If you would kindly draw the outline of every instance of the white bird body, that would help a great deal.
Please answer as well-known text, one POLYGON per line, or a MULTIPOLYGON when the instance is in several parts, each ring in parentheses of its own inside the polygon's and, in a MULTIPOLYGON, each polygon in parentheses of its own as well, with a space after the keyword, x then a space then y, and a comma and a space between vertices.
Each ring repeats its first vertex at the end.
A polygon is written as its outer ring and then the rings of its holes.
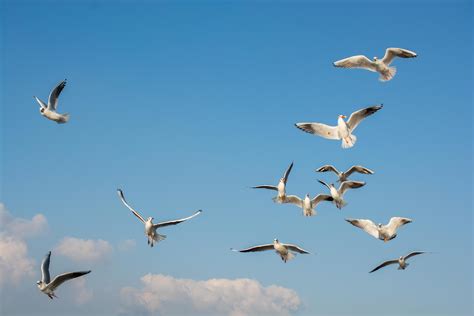
POLYGON ((348 189, 352 189, 359 188, 365 185, 365 182, 355 181, 345 181, 341 183, 338 189, 333 185, 335 184, 328 184, 320 180, 318 180, 319 182, 329 188, 332 199, 338 209, 343 209, 341 208, 348 204, 345 202, 343 198, 344 194, 348 189))
POLYGON ((385 242, 387 242, 397 237, 397 232, 398 228, 404 225, 412 222, 412 220, 408 218, 398 217, 392 217, 387 225, 380 224, 376 225, 373 221, 366 219, 346 219, 346 221, 359 228, 360 228, 375 238, 382 240, 385 242))
POLYGON ((296 253, 309 254, 309 252, 295 245, 290 244, 286 244, 280 243, 278 239, 275 238, 272 244, 268 244, 256 246, 241 250, 238 250, 231 248, 232 251, 243 252, 243 253, 248 252, 257 252, 269 250, 275 250, 275 251, 285 263, 290 260, 294 258, 296 253))
POLYGON ((286 197, 286 186, 284 178, 281 178, 277 186, 278 191, 277 200, 278 203, 283 203, 286 197))
POLYGON ((34 97, 40 106, 40 111, 41 115, 59 124, 68 122, 69 118, 69 114, 61 114, 57 112, 58 99, 60 94, 64 88, 66 84, 66 80, 61 81, 51 92, 48 99, 48 104, 45 103, 37 97, 34 97))
POLYGON ((309 195, 307 193, 304 199, 299 198, 298 196, 292 195, 287 196, 286 201, 286 203, 291 203, 296 205, 301 208, 302 208, 304 217, 305 216, 313 216, 317 214, 316 209, 316 207, 320 202, 325 201, 333 201, 332 197, 328 195, 320 194, 316 195, 312 200, 309 195))

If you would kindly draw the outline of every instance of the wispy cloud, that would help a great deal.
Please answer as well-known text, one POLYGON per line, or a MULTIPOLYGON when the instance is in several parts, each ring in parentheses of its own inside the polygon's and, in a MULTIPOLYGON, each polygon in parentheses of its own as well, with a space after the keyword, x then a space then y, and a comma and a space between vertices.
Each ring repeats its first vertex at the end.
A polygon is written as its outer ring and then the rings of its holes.
POLYGON ((120 242, 119 241, 118 247, 117 245, 118 250, 123 251, 128 251, 132 249, 136 246, 136 241, 132 239, 126 239, 128 240, 124 240, 120 242))
POLYGON ((113 248, 109 242, 101 239, 96 240, 88 239, 83 239, 72 237, 64 237, 56 248, 56 253, 57 253, 77 262, 99 262, 104 260, 109 257, 113 250, 113 248))

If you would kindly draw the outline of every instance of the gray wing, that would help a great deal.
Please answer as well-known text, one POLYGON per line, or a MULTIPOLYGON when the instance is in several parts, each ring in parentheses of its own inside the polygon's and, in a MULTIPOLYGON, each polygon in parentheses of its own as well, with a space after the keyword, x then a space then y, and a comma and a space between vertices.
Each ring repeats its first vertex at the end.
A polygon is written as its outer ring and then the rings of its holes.
POLYGON ((287 197, 286 195, 285 203, 289 203, 297 205, 299 207, 303 207, 303 203, 302 199, 297 196, 293 195, 288 195, 287 197))
POLYGON ((367 117, 372 115, 378 111, 383 108, 383 104, 380 105, 372 106, 353 112, 347 121, 347 124, 351 131, 354 131, 361 121, 367 117))
POLYGON ((274 245, 272 244, 267 244, 263 245, 255 246, 252 247, 240 250, 238 250, 231 248, 232 251, 243 252, 243 253, 248 252, 259 252, 263 251, 272 250, 274 249, 274 245))
POLYGON ((53 290, 55 289, 63 283, 69 280, 82 276, 91 272, 91 269, 87 271, 71 272, 62 274, 55 277, 49 285, 49 289, 53 290))
POLYGON ((46 284, 50 283, 50 275, 49 271, 50 261, 51 251, 49 251, 44 258, 41 265, 42 278, 42 282, 46 284))
POLYGON ((260 186, 255 186, 251 188, 258 189, 267 189, 271 190, 278 191, 278 188, 276 186, 268 185, 258 185, 260 186))
POLYGON ((357 172, 363 174, 374 174, 374 171, 371 170, 362 166, 358 165, 357 166, 353 166, 346 171, 345 174, 347 177, 351 175, 352 173, 357 172))
POLYGON ((412 220, 408 218, 396 217, 392 217, 389 222, 386 226, 387 232, 392 235, 394 235, 399 227, 412 222, 412 220))
POLYGON ((362 55, 357 55, 355 56, 349 57, 335 62, 332 64, 336 67, 349 68, 354 68, 365 69, 373 72, 377 72, 376 71, 375 63, 367 58, 366 56, 362 55))
POLYGON ((326 172, 331 171, 337 174, 338 176, 339 174, 339 172, 334 166, 330 165, 325 165, 321 167, 317 169, 316 168, 316 172, 326 172))
POLYGON ((303 254, 309 254, 309 252, 303 249, 298 246, 291 244, 283 244, 285 247, 292 251, 297 252, 303 254))
POLYGON ((117 189, 118 194, 121 200, 126 207, 139 219, 144 223, 145 223, 145 221, 142 216, 129 205, 126 201, 123 193, 121 189, 117 189))
POLYGON ((328 184, 323 181, 318 179, 318 182, 322 184, 328 188, 329 190, 331 188, 328 184))
POLYGON ((345 219, 346 221, 350 223, 354 226, 360 228, 372 236, 376 238, 379 238, 379 233, 376 225, 371 220, 363 219, 345 219))
POLYGON ((319 194, 315 196, 311 201, 314 207, 314 205, 316 205, 322 201, 333 201, 333 199, 331 195, 321 194, 319 194))
POLYGON ((34 97, 39 104, 42 108, 46 108, 48 107, 47 104, 46 104, 41 100, 37 97, 35 95, 34 97))
POLYGON ((387 66, 392 62, 395 57, 408 58, 413 58, 418 56, 415 52, 401 48, 387 48, 384 56, 382 60, 382 62, 386 64, 387 66))
POLYGON ((317 135, 327 139, 332 139, 336 140, 340 139, 339 134, 338 136, 337 126, 330 126, 325 124, 319 123, 296 123, 295 126, 299 129, 303 131, 308 133, 317 135))
POLYGON ((338 191, 341 193, 339 194, 344 194, 348 189, 352 189, 359 188, 365 185, 366 184, 365 182, 357 181, 345 181, 341 183, 341 184, 338 191))
POLYGON ((427 253, 423 251, 416 251, 414 252, 413 252, 405 256, 404 259, 406 260, 411 257, 422 254, 427 253))
POLYGON ((158 223, 153 225, 155 228, 168 226, 175 225, 188 220, 202 213, 202 210, 199 210, 192 215, 188 217, 180 219, 169 221, 158 223))
POLYGON ((283 177, 285 185, 287 183, 288 177, 290 173, 293 166, 293 161, 285 172, 283 177))
POLYGON ((49 96, 48 103, 48 109, 56 111, 58 102, 58 98, 60 94, 64 88, 66 84, 66 79, 65 79, 56 86, 51 92, 49 96))
POLYGON ((390 261, 386 261, 375 268, 368 273, 370 273, 374 272, 386 266, 393 264, 398 264, 398 260, 388 260, 390 261))

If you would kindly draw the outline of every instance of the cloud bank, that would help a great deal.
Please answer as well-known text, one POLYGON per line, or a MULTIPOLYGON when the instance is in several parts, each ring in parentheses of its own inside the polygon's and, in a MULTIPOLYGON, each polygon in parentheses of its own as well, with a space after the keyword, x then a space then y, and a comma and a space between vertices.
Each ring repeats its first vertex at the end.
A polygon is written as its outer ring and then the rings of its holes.
POLYGON ((56 253, 57 253, 77 262, 85 262, 89 263, 102 261, 109 257, 113 250, 113 248, 109 242, 101 239, 96 240, 88 239, 83 239, 72 237, 64 237, 56 248, 56 253))

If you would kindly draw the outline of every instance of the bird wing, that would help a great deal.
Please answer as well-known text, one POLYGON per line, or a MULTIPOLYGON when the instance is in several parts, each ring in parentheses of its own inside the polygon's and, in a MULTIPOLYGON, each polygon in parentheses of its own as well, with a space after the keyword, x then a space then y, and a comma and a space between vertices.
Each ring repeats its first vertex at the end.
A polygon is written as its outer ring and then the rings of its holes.
POLYGON ((378 111, 379 110, 383 108, 383 105, 374 105, 376 106, 371 106, 357 111, 352 113, 347 121, 347 124, 350 130, 353 131, 355 130, 362 120, 378 111))
POLYGON ((357 68, 369 70, 369 71, 376 72, 376 70, 375 63, 367 58, 366 56, 362 55, 357 55, 355 56, 349 57, 335 62, 332 64, 336 67, 349 68, 357 68))
POLYGON ((303 254, 309 254, 309 252, 303 249, 298 246, 291 244, 283 244, 283 246, 284 246, 290 250, 296 252, 303 254))
POLYGON ((44 258, 41 265, 42 278, 42 282, 46 284, 50 283, 50 276, 49 269, 50 261, 51 251, 49 251, 44 258))
POLYGON ((398 260, 388 260, 390 261, 386 261, 381 264, 369 272, 370 273, 374 272, 388 265, 394 264, 398 263, 398 260))
POLYGON ((302 199, 297 196, 293 195, 288 195, 287 197, 286 195, 285 203, 291 203, 296 205, 300 207, 303 207, 303 203, 302 199))
POLYGON ((267 189, 271 190, 278 191, 278 188, 276 186, 268 185, 258 185, 260 186, 255 186, 251 188, 258 189, 267 189))
POLYGON ((339 194, 344 194, 348 189, 352 189, 359 188, 365 185, 366 184, 365 182, 357 181, 345 181, 341 183, 341 184, 338 191, 341 193, 339 194))
POLYGON ((49 284, 49 288, 52 290, 56 289, 59 286, 63 283, 69 280, 82 276, 91 272, 91 269, 87 271, 71 272, 58 275, 49 284))
POLYGON ((118 194, 121 200, 126 207, 138 218, 144 223, 145 223, 145 221, 143 217, 129 205, 126 201, 122 190, 121 189, 117 189, 118 194))
POLYGON ((412 58, 417 57, 416 53, 412 51, 400 48, 387 48, 384 57, 382 58, 382 62, 386 64, 387 66, 392 62, 395 57, 408 58, 412 58))
POLYGON ((188 217, 180 219, 169 221, 158 223, 153 225, 155 228, 168 226, 175 225, 188 220, 202 213, 202 210, 199 210, 192 215, 188 217))
POLYGON ((328 188, 331 189, 331 188, 328 184, 323 181, 318 179, 318 182, 322 184, 328 188))
POLYGON ((372 174, 375 172, 371 170, 362 166, 358 165, 357 165, 349 168, 345 173, 347 177, 351 175, 352 173, 357 172, 363 174, 372 174))
POLYGON ((243 252, 243 253, 248 252, 258 252, 262 251, 273 250, 274 249, 274 245, 272 244, 267 244, 263 245, 255 246, 241 250, 231 249, 232 251, 243 252))
POLYGON ((416 251, 414 252, 413 252, 405 256, 404 259, 406 260, 411 257, 422 254, 427 253, 423 251, 416 251))
POLYGON ((311 201, 313 205, 316 205, 322 201, 333 201, 333 199, 331 195, 321 194, 319 194, 315 196, 311 201))
POLYGON ((35 95, 34 97, 38 103, 39 103, 42 108, 46 108, 48 107, 47 104, 46 104, 41 100, 37 97, 35 95))
POLYGON ((60 94, 64 88, 66 84, 66 80, 64 80, 58 84, 51 92, 49 96, 48 103, 48 109, 51 110, 56 111, 58 102, 58 98, 60 94))
POLYGON ((317 135, 323 137, 327 139, 332 139, 336 140, 340 139, 338 132, 337 126, 330 126, 325 124, 319 123, 296 123, 295 126, 301 130, 308 133, 317 135))
POLYGON ((290 173, 293 166, 293 161, 285 172, 283 177, 285 185, 287 183, 288 177, 290 173))
POLYGON ((392 217, 387 225, 386 224, 387 231, 389 234, 394 235, 399 227, 412 222, 412 220, 408 218, 396 217, 392 217))
POLYGON ((339 172, 334 166, 330 165, 325 165, 321 167, 317 169, 316 168, 316 172, 326 172, 331 171, 337 174, 338 176, 339 174, 339 172))
POLYGON ((371 220, 365 219, 345 219, 346 221, 350 223, 354 226, 360 228, 369 234, 376 238, 379 238, 379 233, 377 227, 371 220))

